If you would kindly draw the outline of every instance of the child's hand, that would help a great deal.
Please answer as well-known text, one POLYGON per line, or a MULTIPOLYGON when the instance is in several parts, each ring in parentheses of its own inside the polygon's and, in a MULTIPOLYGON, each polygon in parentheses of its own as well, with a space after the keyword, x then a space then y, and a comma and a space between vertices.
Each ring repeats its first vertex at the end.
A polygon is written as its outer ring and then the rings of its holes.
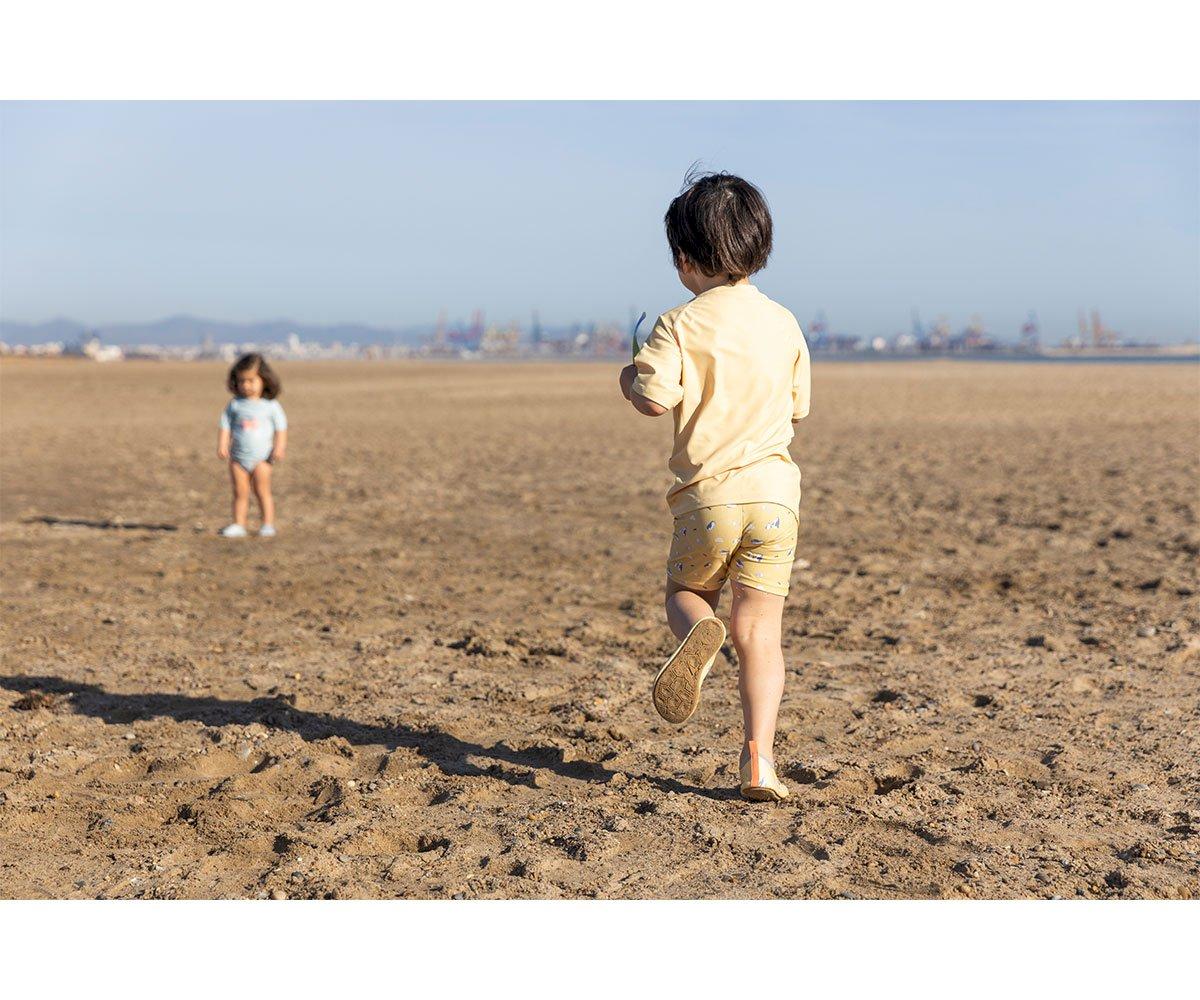
POLYGON ((285 450, 282 448, 275 448, 267 460, 272 464, 276 464, 283 460, 285 456, 285 450))
POLYGON ((228 460, 230 456, 230 450, 228 444, 218 444, 217 453, 217 457, 221 460, 228 460))
POLYGON ((624 397, 628 402, 631 398, 631 391, 633 383, 638 374, 636 365, 630 364, 621 369, 619 380, 620 387, 624 397))

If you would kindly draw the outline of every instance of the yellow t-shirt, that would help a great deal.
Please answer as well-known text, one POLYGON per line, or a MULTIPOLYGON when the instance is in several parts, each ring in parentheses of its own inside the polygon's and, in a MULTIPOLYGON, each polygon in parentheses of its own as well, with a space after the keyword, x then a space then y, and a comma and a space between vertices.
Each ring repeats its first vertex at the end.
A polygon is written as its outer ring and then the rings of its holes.
POLYGON ((748 283, 715 287, 661 316, 635 360, 638 373, 632 388, 646 398, 674 412, 674 447, 669 466, 676 478, 666 497, 674 517, 701 507, 725 503, 776 502, 798 512, 800 497, 800 472, 787 450, 793 435, 792 421, 808 415, 810 395, 809 353, 801 329, 791 313, 748 283))

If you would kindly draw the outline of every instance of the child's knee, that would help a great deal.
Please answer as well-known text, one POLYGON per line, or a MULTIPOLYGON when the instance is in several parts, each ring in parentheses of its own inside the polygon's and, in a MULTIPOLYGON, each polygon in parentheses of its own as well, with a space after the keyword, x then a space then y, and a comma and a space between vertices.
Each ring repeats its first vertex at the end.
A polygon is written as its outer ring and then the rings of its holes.
POLYGON ((729 630, 730 636, 735 646, 739 650, 761 644, 767 640, 768 635, 761 622, 753 619, 749 620, 735 616, 731 621, 729 630))
POLYGON ((729 632, 736 649, 746 649, 781 644, 781 622, 760 614, 739 614, 735 611, 731 618, 729 632))

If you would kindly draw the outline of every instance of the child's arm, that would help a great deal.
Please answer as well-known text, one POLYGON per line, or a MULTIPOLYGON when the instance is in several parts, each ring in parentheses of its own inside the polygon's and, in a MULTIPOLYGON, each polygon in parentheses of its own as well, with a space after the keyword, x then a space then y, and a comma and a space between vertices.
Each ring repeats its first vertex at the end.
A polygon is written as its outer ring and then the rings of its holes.
POLYGON ((229 407, 228 406, 221 412, 217 449, 217 457, 222 460, 228 460, 230 456, 231 430, 231 423, 229 407))
POLYGON ((274 463, 284 459, 287 445, 287 419, 282 407, 277 401, 273 401, 273 412, 272 417, 275 430, 270 461, 274 463))
POLYGON ((661 416, 675 407, 683 398, 682 377, 682 357, 679 346, 661 316, 633 363, 621 371, 620 382, 622 393, 638 412, 648 416, 661 416))
POLYGON ((667 409, 650 400, 633 390, 633 385, 638 373, 636 364, 631 364, 622 369, 620 376, 620 386, 623 395, 639 412, 649 416, 660 416, 667 412, 667 409))
POLYGON ((795 363, 792 384, 793 407, 792 422, 794 423, 807 416, 810 408, 811 382, 809 351, 801 333, 799 355, 795 363))

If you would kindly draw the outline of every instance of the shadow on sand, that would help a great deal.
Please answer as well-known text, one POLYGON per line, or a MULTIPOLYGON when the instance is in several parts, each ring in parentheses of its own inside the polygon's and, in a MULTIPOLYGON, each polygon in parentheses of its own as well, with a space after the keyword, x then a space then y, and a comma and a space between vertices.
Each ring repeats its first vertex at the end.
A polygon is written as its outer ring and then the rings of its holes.
MULTIPOLYGON (((297 733, 306 742, 341 736, 350 744, 412 749, 448 774, 496 778, 512 785, 533 786, 533 774, 507 770, 505 764, 531 770, 545 770, 562 777, 590 783, 605 783, 616 773, 591 761, 563 761, 561 750, 547 746, 518 750, 501 743, 487 747, 460 739, 433 726, 414 728, 397 719, 387 724, 366 724, 326 713, 298 710, 281 697, 260 697, 249 700, 233 700, 162 693, 120 694, 108 692, 96 685, 76 682, 53 676, 0 676, 0 687, 26 694, 41 692, 68 697, 75 713, 95 717, 109 724, 126 725, 136 721, 167 717, 180 721, 197 721, 212 727, 258 723, 269 728, 297 733), (468 758, 492 761, 483 767, 468 758)), ((730 800, 739 797, 735 789, 711 789, 690 785, 668 777, 635 775, 666 793, 690 794, 717 800, 730 800)))
POLYGON ((68 526, 85 527, 103 530, 136 530, 174 532, 178 530, 178 526, 173 524, 128 521, 105 519, 69 518, 48 515, 38 515, 24 518, 22 523, 31 524, 45 524, 51 526, 68 526))

